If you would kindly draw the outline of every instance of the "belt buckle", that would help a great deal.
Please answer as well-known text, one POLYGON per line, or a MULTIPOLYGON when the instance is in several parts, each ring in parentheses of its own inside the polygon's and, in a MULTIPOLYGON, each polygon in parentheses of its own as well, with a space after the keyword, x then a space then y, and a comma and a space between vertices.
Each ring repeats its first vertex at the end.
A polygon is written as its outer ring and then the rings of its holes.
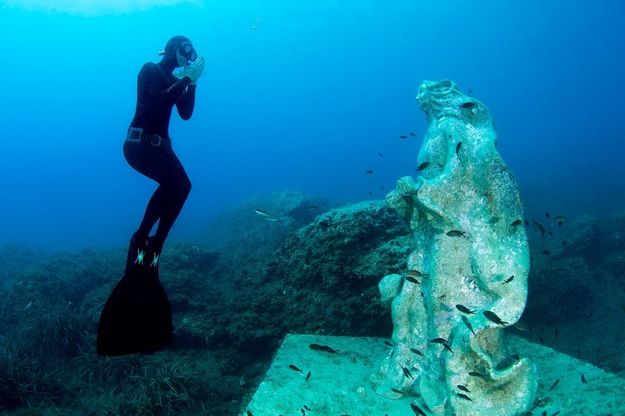
POLYGON ((128 132, 127 139, 128 142, 140 142, 143 134, 143 128, 139 128, 131 127, 128 132))
POLYGON ((161 146, 162 141, 162 137, 159 135, 153 135, 149 138, 151 139, 150 142, 151 145, 157 147, 161 146), (158 140, 156 143, 152 140, 154 138, 158 138, 158 140))

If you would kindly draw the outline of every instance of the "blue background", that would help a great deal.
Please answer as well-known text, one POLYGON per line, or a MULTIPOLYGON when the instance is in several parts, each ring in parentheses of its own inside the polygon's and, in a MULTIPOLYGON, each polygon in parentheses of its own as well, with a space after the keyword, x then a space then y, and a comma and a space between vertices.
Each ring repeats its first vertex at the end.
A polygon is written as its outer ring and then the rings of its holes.
POLYGON ((539 216, 546 210, 572 217, 580 214, 605 215, 625 208, 624 92, 625 78, 625 2, 619 1, 530 0, 454 1, 361 0, 325 1, 228 0, 155 7, 147 10, 94 15, 28 10, 0 2, 0 74, 3 81, 0 96, 0 244, 17 242, 48 249, 67 249, 89 246, 123 246, 138 224, 155 184, 127 166, 121 151, 124 135, 135 109, 137 72, 145 61, 159 61, 157 54, 172 35, 183 34, 191 38, 208 65, 199 83, 195 114, 189 123, 173 115, 170 129, 176 150, 193 183, 193 190, 171 235, 175 239, 196 239, 218 214, 243 198, 283 189, 299 190, 340 203, 383 198, 399 177, 414 174, 416 155, 427 125, 414 100, 421 80, 451 79, 490 108, 499 137, 499 150, 517 177, 529 216, 539 216), (403 141, 397 137, 412 131, 418 136, 403 141))

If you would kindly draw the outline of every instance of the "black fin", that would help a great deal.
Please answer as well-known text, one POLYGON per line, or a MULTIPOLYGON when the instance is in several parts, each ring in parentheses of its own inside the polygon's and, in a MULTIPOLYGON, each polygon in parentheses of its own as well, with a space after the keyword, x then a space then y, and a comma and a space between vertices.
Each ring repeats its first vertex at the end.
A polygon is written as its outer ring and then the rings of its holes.
POLYGON ((113 290, 104 307, 100 317, 97 341, 97 353, 101 355, 119 355, 143 352, 154 352, 170 344, 172 339, 172 318, 170 305, 168 299, 159 279, 158 267, 150 267, 149 263, 150 259, 146 258, 142 264, 136 263, 138 250, 142 249, 133 236, 129 249, 125 273, 113 290))

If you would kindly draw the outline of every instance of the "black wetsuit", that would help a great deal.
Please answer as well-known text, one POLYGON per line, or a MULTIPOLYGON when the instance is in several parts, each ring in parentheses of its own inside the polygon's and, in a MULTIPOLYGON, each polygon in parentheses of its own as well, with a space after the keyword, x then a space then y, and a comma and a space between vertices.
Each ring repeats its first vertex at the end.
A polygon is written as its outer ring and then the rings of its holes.
POLYGON ((172 73, 176 65, 174 61, 165 59, 159 63, 145 63, 138 76, 138 85, 136 113, 129 127, 144 129, 141 141, 125 141, 123 149, 125 157, 130 166, 159 184, 148 204, 141 224, 134 236, 140 241, 146 241, 153 226, 159 221, 155 236, 152 240, 153 250, 159 253, 169 232, 180 212, 191 189, 191 183, 182 165, 173 150, 168 130, 173 106, 175 105, 181 118, 187 121, 192 115, 194 107, 196 86, 192 85, 189 77, 178 79, 172 73))

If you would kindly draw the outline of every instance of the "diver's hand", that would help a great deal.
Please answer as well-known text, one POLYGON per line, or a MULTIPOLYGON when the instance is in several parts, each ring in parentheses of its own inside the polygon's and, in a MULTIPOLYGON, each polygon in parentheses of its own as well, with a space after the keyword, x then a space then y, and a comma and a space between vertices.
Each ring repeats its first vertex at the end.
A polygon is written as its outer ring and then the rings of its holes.
POLYGON ((204 58, 200 56, 192 63, 186 67, 187 71, 187 75, 191 80, 191 85, 195 85, 200 76, 203 74, 205 63, 204 58))
POLYGON ((197 81, 202 74, 204 69, 204 57, 198 57, 195 61, 188 65, 184 67, 175 73, 174 74, 177 78, 181 79, 188 76, 191 80, 191 84, 194 85, 198 82, 197 81))

